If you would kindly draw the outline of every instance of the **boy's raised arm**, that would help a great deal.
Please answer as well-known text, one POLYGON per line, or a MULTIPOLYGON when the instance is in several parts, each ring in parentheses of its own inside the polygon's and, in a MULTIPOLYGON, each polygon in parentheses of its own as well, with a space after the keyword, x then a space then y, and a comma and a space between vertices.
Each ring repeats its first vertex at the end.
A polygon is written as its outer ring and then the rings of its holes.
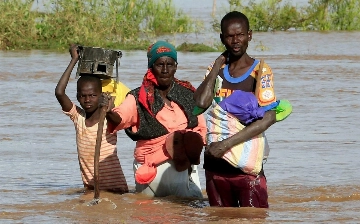
POLYGON ((62 108, 63 111, 67 112, 71 110, 73 106, 72 102, 66 94, 65 91, 66 88, 72 71, 78 60, 79 56, 78 51, 78 47, 75 45, 71 45, 69 50, 70 52, 71 58, 72 58, 68 66, 63 74, 60 79, 55 89, 55 95, 62 108))

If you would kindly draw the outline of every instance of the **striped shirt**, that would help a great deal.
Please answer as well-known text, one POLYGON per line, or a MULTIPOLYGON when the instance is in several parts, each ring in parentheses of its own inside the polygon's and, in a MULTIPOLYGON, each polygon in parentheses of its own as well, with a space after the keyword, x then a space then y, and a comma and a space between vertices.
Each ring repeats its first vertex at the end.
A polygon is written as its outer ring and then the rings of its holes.
MULTIPOLYGON (((73 122, 75 127, 78 156, 81 174, 84 185, 90 188, 94 188, 94 182, 93 178, 94 172, 94 158, 96 141, 97 135, 98 123, 90 127, 86 127, 85 122, 85 111, 74 104, 72 108, 69 112, 64 112, 64 114, 68 115, 73 122)), ((99 168, 99 190, 109 190, 121 192, 128 192, 128 187, 117 154, 117 133, 112 134, 107 131, 107 120, 105 119, 100 151, 99 168)))

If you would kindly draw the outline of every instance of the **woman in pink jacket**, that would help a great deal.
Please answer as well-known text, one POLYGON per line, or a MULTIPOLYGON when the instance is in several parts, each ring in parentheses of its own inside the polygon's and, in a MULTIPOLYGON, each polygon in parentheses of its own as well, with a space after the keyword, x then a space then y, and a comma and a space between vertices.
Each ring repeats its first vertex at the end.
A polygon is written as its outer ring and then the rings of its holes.
POLYGON ((170 195, 201 198, 203 197, 199 181, 196 165, 200 163, 200 155, 203 148, 206 131, 206 125, 203 115, 193 115, 195 104, 193 97, 195 89, 189 82, 179 80, 174 77, 177 69, 177 53, 173 45, 164 41, 159 41, 149 47, 148 52, 148 69, 140 87, 130 91, 126 98, 121 105, 112 109, 107 112, 107 118, 116 124, 112 131, 124 129, 127 135, 137 143, 134 152, 134 167, 136 187, 136 191, 151 196, 161 197, 170 195))

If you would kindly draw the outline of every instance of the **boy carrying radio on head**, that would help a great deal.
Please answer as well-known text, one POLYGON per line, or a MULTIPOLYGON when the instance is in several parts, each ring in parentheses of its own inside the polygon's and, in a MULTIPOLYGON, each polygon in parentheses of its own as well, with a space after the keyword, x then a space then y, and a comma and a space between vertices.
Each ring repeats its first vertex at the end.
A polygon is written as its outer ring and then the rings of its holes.
MULTIPOLYGON (((90 190, 94 189, 94 159, 96 140, 101 106, 109 106, 109 101, 113 104, 112 100, 109 100, 110 96, 106 93, 102 93, 102 83, 100 78, 90 75, 81 75, 77 82, 77 99, 80 104, 81 108, 73 103, 66 94, 65 91, 67 85, 72 71, 79 59, 78 46, 72 45, 69 50, 72 58, 67 68, 61 77, 55 89, 55 95, 62 108, 63 112, 73 121, 75 127, 78 156, 81 174, 84 187, 90 190)), ((107 126, 112 124, 105 119, 104 124, 100 153, 99 166, 99 174, 100 178, 99 185, 99 189, 119 193, 124 193, 128 192, 128 187, 117 154, 117 133, 112 134, 107 131, 107 126)))

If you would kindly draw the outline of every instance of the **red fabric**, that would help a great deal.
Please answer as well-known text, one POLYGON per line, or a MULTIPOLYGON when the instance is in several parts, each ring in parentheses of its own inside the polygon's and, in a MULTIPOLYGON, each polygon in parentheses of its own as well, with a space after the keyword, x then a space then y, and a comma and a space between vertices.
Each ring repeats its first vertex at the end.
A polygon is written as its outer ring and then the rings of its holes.
MULTIPOLYGON (((153 111, 152 113, 151 107, 154 102, 154 87, 158 85, 155 77, 153 73, 151 68, 149 68, 143 79, 142 85, 140 86, 139 97, 139 103, 141 103, 150 114, 154 116, 153 111)), ((190 82, 186 81, 179 80, 175 78, 174 77, 174 81, 180 85, 185 87, 189 89, 194 92, 196 89, 192 86, 190 82)))
POLYGON ((154 85, 157 85, 157 81, 153 73, 151 68, 149 68, 143 79, 142 85, 141 85, 139 93, 139 103, 141 103, 150 114, 153 115, 152 111, 151 110, 151 106, 154 102, 154 85))
POLYGON ((210 206, 225 207, 246 207, 267 208, 269 207, 268 202, 267 186, 266 181, 266 177, 261 175, 257 177, 250 175, 219 174, 205 170, 206 184, 206 190, 208 197, 210 206))
POLYGON ((156 177, 157 171, 156 167, 153 165, 144 165, 146 164, 142 165, 136 170, 135 175, 135 179, 137 183, 142 184, 148 184, 153 181, 154 178, 156 177))
POLYGON ((144 155, 144 163, 136 170, 135 175, 135 179, 137 183, 143 184, 147 184, 151 183, 156 176, 157 172, 157 165, 171 158, 163 152, 167 151, 163 147, 163 150, 158 150, 153 152, 146 155, 144 155))
POLYGON ((191 90, 193 92, 195 92, 196 88, 192 86, 190 82, 176 79, 177 78, 174 78, 175 82, 184 87, 191 90))
POLYGON ((172 133, 167 136, 165 143, 166 149, 169 155, 174 161, 176 168, 179 172, 185 170, 192 164, 198 165, 200 162, 200 157, 204 144, 202 136, 197 132, 190 130, 180 130, 172 133))

